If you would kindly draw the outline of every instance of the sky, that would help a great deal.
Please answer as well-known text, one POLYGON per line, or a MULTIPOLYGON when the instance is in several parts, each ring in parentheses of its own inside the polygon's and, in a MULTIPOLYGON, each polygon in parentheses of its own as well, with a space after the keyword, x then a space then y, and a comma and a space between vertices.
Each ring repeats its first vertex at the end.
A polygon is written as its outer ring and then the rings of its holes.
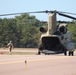
MULTIPOLYGON (((76 13, 76 0, 0 0, 0 15, 2 14, 18 13, 25 12, 42 11, 49 10, 54 10, 68 12, 76 13)), ((47 21, 48 17, 48 14, 44 14, 46 13, 42 14, 44 13, 40 14, 29 14, 31 15, 35 15, 37 19, 42 20, 40 21, 44 20, 42 21, 47 21)), ((71 20, 73 19, 71 19, 60 16, 57 16, 57 20, 68 20, 66 21, 71 20)), ((6 17, 14 17, 12 16, 5 16, 2 18, 6 17)), ((76 15, 72 15, 75 17, 76 17, 76 15)), ((1 16, 0 17, 1 19, 2 17, 1 16)))

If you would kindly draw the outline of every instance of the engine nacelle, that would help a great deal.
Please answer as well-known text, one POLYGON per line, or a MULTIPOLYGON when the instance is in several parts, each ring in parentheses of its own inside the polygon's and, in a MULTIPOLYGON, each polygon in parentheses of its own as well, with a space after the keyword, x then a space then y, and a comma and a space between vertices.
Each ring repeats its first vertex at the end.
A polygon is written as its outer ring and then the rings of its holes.
POLYGON ((42 27, 41 27, 40 28, 40 32, 44 33, 48 31, 44 28, 42 27))
POLYGON ((59 28, 59 32, 63 34, 67 33, 67 29, 66 26, 62 26, 60 27, 59 28))

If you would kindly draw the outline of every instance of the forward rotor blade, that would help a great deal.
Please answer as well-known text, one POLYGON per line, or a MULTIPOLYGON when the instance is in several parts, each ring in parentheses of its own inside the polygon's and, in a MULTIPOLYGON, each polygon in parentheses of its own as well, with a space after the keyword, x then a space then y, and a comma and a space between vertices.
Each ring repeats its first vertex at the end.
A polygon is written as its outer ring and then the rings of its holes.
MULTIPOLYGON (((1 14, 0 16, 6 16, 15 15, 27 13, 38 13, 36 12, 24 12, 20 13, 15 13, 5 14, 1 14)), ((40 12, 39 11, 39 13, 40 13, 40 12)))
POLYGON ((7 16, 20 14, 29 13, 27 14, 34 13, 45 13, 52 12, 47 10, 45 11, 40 11, 32 12, 28 12, 16 13, 5 14, 1 14, 0 16, 7 16))
POLYGON ((57 12, 58 14, 63 16, 69 18, 76 20, 76 18, 71 16, 67 15, 57 12))

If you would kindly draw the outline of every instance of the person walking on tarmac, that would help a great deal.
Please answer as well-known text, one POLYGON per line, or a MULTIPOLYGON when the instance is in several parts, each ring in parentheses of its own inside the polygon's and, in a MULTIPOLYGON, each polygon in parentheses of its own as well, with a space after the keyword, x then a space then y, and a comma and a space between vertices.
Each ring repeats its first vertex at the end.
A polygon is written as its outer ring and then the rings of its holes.
POLYGON ((11 56, 11 52, 14 47, 13 46, 12 41, 10 41, 7 45, 7 46, 9 50, 9 53, 11 56))

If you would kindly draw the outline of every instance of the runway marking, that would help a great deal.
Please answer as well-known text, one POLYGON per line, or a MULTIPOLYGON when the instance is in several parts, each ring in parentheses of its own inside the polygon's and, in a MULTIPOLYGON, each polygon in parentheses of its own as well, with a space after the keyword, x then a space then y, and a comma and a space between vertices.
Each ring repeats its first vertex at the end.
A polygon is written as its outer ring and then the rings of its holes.
POLYGON ((5 64, 13 64, 25 62, 23 60, 21 61, 14 61, 4 62, 0 62, 0 65, 5 64))
POLYGON ((32 60, 28 60, 28 62, 32 62, 45 60, 50 60, 57 59, 66 58, 68 57, 63 56, 65 57, 61 57, 49 58, 43 58, 32 60))
MULTIPOLYGON (((61 57, 51 58, 42 58, 30 60, 26 60, 28 62, 26 63, 31 62, 39 61, 46 60, 51 60, 56 59, 67 58, 67 56, 65 56, 61 57)), ((21 60, 22 61, 14 61, 4 62, 0 62, 0 65, 7 64, 12 64, 23 63, 24 62, 25 64, 25 60, 21 60)))

